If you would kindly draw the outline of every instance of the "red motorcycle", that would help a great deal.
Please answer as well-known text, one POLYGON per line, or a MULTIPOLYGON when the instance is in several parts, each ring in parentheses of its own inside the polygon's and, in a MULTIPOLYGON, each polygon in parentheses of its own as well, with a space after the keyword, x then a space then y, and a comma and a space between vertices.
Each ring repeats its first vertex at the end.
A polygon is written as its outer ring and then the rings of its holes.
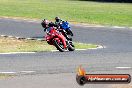
POLYGON ((56 50, 59 50, 61 52, 68 51, 66 50, 73 51, 75 50, 75 48, 73 44, 72 41, 66 39, 62 33, 57 30, 53 27, 50 27, 46 29, 46 36, 45 37, 48 44, 53 45, 58 49, 56 50))

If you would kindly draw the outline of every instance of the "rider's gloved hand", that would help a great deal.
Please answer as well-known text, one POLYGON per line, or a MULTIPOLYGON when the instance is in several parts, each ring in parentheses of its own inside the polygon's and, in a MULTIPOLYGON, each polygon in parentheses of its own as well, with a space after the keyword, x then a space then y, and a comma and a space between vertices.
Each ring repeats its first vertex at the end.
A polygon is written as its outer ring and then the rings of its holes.
POLYGON ((46 27, 44 30, 45 33, 46 29, 46 27))

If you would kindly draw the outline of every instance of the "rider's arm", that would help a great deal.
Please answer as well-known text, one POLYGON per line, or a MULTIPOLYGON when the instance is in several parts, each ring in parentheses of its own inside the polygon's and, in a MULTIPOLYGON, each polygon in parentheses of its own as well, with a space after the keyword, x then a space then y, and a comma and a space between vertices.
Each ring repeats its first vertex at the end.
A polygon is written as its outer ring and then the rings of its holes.
POLYGON ((47 29, 44 29, 44 33, 46 30, 47 29))
POLYGON ((47 29, 47 28, 46 26, 44 29, 44 33, 47 29))

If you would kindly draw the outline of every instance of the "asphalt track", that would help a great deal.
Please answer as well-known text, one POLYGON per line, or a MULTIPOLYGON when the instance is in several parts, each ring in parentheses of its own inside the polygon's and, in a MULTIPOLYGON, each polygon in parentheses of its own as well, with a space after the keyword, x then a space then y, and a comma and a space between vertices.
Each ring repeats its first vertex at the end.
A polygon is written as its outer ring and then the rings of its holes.
MULTIPOLYGON (((127 28, 123 28, 101 27, 86 27, 75 25, 71 25, 72 28, 75 36, 74 37, 74 41, 78 42, 89 43, 97 44, 107 47, 103 49, 91 50, 81 51, 67 52, 61 53, 63 52, 40 52, 32 54, 12 54, 0 55, 0 72, 14 72, 17 76, 7 79, 0 79, 0 88, 80 88, 83 86, 79 86, 76 82, 75 78, 76 74, 76 68, 80 65, 81 65, 85 68, 88 73, 112 73, 119 74, 117 73, 127 74, 131 74, 132 76, 132 58, 131 60, 132 54, 132 29, 127 28), (126 68, 121 68, 124 67, 126 68)), ((30 22, 21 20, 17 20, 0 18, 0 34, 16 36, 29 38, 30 37, 38 38, 42 38, 44 34, 40 24, 40 22, 30 22)), ((112 88, 113 85, 107 84, 89 84, 82 87, 87 88, 112 88)))

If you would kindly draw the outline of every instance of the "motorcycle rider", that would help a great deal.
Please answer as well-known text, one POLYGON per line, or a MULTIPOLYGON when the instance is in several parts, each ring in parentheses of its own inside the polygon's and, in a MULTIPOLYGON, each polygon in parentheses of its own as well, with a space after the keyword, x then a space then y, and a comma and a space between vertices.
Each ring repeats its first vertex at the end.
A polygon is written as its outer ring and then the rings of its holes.
MULTIPOLYGON (((65 31, 65 30, 58 28, 61 26, 59 25, 58 25, 52 22, 47 21, 49 20, 43 19, 45 20, 42 20, 41 24, 44 29, 44 33, 47 29, 49 32, 51 26, 52 27, 56 27, 56 28, 59 32, 63 33, 66 39, 68 40, 72 40, 73 39, 69 38, 65 31)), ((57 21, 58 23, 58 20, 57 21)))
POLYGON ((44 29, 44 33, 46 30, 47 29, 50 27, 56 27, 58 26, 53 23, 54 22, 49 22, 49 21, 45 19, 43 20, 42 20, 41 24, 44 29))
POLYGON ((56 25, 57 29, 59 29, 59 31, 63 33, 65 37, 69 40, 72 40, 72 38, 69 38, 67 34, 66 33, 66 32, 62 27, 63 24, 61 23, 65 22, 59 17, 55 17, 55 27, 56 25))
POLYGON ((62 22, 63 21, 59 18, 61 17, 55 17, 55 25, 58 27, 56 28, 60 28, 60 26, 62 22))
POLYGON ((49 26, 47 25, 49 24, 48 20, 44 19, 45 20, 42 20, 41 24, 44 29, 44 33, 49 26))

